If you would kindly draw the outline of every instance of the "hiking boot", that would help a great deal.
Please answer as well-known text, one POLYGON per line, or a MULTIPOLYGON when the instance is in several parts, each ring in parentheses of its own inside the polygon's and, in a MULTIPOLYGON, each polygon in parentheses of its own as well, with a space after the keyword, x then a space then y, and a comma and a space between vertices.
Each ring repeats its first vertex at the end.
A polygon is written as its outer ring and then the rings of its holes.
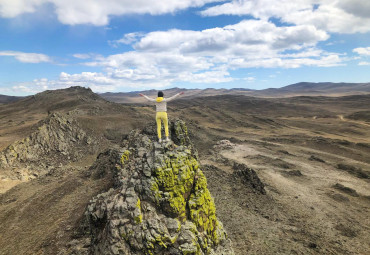
POLYGON ((165 141, 167 142, 172 141, 168 138, 170 137, 166 137, 165 141))
POLYGON ((162 139, 160 137, 158 141, 160 143, 162 143, 162 139))

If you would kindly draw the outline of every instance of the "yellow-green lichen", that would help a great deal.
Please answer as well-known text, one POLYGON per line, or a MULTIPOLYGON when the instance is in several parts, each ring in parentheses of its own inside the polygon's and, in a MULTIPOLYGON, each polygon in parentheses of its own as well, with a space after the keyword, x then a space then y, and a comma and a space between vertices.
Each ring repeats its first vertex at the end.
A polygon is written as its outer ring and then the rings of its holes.
POLYGON ((136 205, 138 212, 139 210, 138 216, 137 214, 134 218, 135 223, 138 224, 142 223, 143 216, 141 212, 141 202, 139 198, 136 205))
POLYGON ((186 208, 186 204, 185 200, 181 191, 181 187, 180 189, 176 189, 176 187, 171 193, 170 191, 170 196, 169 203, 171 207, 173 212, 177 214, 180 219, 186 219, 186 211, 185 213, 186 208))
MULTIPOLYGON (((179 223, 184 222, 189 218, 194 224, 194 229, 190 230, 197 236, 202 235, 202 240, 193 240, 194 245, 192 249, 184 247, 183 254, 201 254, 202 250, 207 254, 211 252, 213 246, 218 244, 224 238, 222 225, 217 221, 215 204, 207 187, 207 181, 203 173, 199 168, 199 164, 195 158, 191 157, 191 152, 187 151, 169 155, 168 157, 162 157, 157 160, 157 164, 154 170, 154 175, 152 180, 151 189, 155 198, 155 202, 162 207, 164 211, 170 213, 178 219, 179 223)), ((176 241, 176 238, 165 238, 162 234, 161 237, 156 237, 156 244, 162 246, 176 241)), ((181 228, 181 224, 179 224, 179 232, 181 228)))
MULTIPOLYGON (((219 242, 218 228, 220 227, 216 215, 216 210, 214 202, 209 191, 207 187, 207 182, 205 177, 202 171, 198 169, 196 183, 194 187, 194 191, 191 195, 189 201, 190 215, 190 219, 194 222, 197 227, 199 231, 205 231, 209 239, 212 240, 213 244, 217 245, 219 242)), ((206 243, 204 244, 207 246, 210 244, 206 243)))
POLYGON ((126 232, 121 234, 122 238, 126 241, 128 241, 131 236, 132 236, 133 232, 134 231, 130 230, 126 233, 127 230, 124 231, 126 232))
POLYGON ((189 153, 178 153, 164 159, 161 159, 161 164, 155 168, 155 177, 150 190, 152 190, 157 203, 162 202, 169 204, 169 212, 178 216, 179 219, 183 221, 186 220, 186 200, 190 193, 193 185, 195 175, 195 171, 198 167, 197 161, 193 158, 189 156, 189 153), (165 192, 166 197, 162 196, 165 192))
POLYGON ((176 219, 178 226, 176 230, 177 234, 181 229, 181 222, 177 220, 176 219))
POLYGON ((126 161, 127 161, 129 160, 130 152, 129 150, 125 150, 121 156, 120 161, 122 166, 124 166, 126 161))
POLYGON ((185 124, 181 122, 177 122, 175 128, 175 133, 178 138, 179 138, 180 142, 181 146, 182 145, 186 144, 186 138, 188 135, 188 131, 186 125, 183 125, 185 124))
POLYGON ((139 215, 135 217, 134 218, 136 224, 138 224, 142 223, 142 214, 139 215))
POLYGON ((152 183, 150 188, 153 193, 153 196, 156 203, 159 204, 162 197, 161 193, 162 193, 159 189, 158 184, 156 177, 155 179, 152 183))
POLYGON ((163 249, 167 249, 168 247, 168 245, 170 245, 176 242, 178 236, 171 237, 168 235, 164 233, 154 233, 154 237, 146 242, 145 247, 146 245, 146 249, 145 253, 148 254, 154 254, 153 250, 154 250, 156 246, 159 246, 163 248, 163 249))
POLYGON ((167 245, 164 243, 168 240, 165 239, 168 239, 164 237, 166 236, 159 235, 159 234, 155 236, 155 239, 157 243, 161 246, 165 248, 167 248, 167 245))

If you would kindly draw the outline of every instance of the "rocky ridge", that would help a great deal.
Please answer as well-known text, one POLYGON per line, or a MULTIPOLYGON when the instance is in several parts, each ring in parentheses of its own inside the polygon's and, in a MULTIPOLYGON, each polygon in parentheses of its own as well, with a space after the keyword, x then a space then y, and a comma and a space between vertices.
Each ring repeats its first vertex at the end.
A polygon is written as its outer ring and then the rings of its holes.
POLYGON ((96 161, 90 169, 91 178, 102 178, 113 171, 113 187, 108 191, 93 198, 87 207, 86 214, 87 235, 91 237, 89 244, 74 243, 71 253, 76 254, 178 254, 234 254, 231 242, 226 233, 221 222, 217 219, 214 201, 207 187, 207 181, 197 159, 197 154, 188 136, 186 126, 183 121, 178 120, 171 123, 171 137, 177 144, 170 142, 161 144, 153 141, 149 131, 132 131, 119 149, 111 149, 99 155, 96 161))
POLYGON ((70 161, 75 161, 94 150, 94 140, 80 127, 78 123, 70 114, 52 113, 44 120, 39 123, 36 131, 26 138, 16 142, 10 145, 0 153, 0 169, 16 169, 15 176, 20 179, 30 179, 47 173, 53 168, 70 161))

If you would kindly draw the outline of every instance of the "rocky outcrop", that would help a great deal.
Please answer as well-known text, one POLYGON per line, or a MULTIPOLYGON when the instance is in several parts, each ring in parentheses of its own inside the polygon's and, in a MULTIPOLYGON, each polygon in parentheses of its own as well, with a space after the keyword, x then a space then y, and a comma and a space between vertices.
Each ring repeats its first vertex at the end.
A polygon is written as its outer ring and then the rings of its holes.
POLYGON ((234 172, 233 175, 236 179, 240 179, 244 184, 245 185, 249 187, 249 189, 256 193, 262 194, 265 195, 266 193, 264 184, 262 182, 255 171, 247 166, 243 164, 241 164, 234 162, 233 167, 234 172))
POLYGON ((5 150, 0 153, 0 168, 10 168, 17 169, 19 178, 26 176, 24 175, 36 176, 44 174, 48 171, 48 168, 60 165, 68 161, 75 161, 93 150, 95 141, 86 134, 86 133, 71 116, 55 113, 48 116, 44 121, 40 122, 36 131, 26 138, 9 145, 5 150))
MULTIPOLYGON (((181 121, 176 121, 171 124, 172 138, 177 144, 171 142, 160 144, 150 139, 151 135, 146 132, 132 131, 120 150, 110 150, 100 155, 95 163, 91 168, 91 176, 98 178, 105 175, 109 171, 113 172, 114 178, 114 186, 108 191, 93 198, 87 207, 86 213, 91 239, 89 254, 125 254, 129 255, 154 254, 234 254, 231 244, 221 222, 217 219, 214 201, 207 187, 207 181, 198 162, 196 152, 187 134, 186 125, 181 121), (107 162, 106 167, 99 161, 107 162)), ((76 249, 74 253, 80 253, 76 249)))

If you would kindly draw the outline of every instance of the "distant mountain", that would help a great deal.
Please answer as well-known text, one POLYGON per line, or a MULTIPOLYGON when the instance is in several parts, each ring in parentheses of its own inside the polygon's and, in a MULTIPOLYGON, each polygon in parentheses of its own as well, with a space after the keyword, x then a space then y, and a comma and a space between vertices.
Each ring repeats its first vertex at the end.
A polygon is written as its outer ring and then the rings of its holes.
MULTIPOLYGON (((328 82, 318 83, 301 82, 280 88, 272 88, 261 90, 253 90, 244 88, 222 89, 215 89, 211 88, 203 89, 188 89, 174 88, 163 90, 164 94, 169 97, 181 91, 186 93, 181 97, 185 99, 200 97, 224 95, 241 95, 257 97, 281 97, 304 96, 340 96, 355 95, 370 94, 370 83, 332 83, 328 82)), ((118 103, 144 103, 145 99, 142 98, 137 94, 142 93, 150 97, 155 98, 157 95, 158 90, 149 90, 145 91, 139 91, 124 93, 104 93, 99 95, 107 100, 118 103)))
MULTIPOLYGON (((171 89, 162 90, 166 98, 174 95, 180 92, 184 91, 185 93, 181 98, 187 99, 199 97, 215 96, 220 95, 241 95, 239 94, 251 95, 250 93, 254 91, 254 90, 244 88, 222 89, 206 88, 208 89, 195 89, 173 88, 169 88, 171 89)), ((123 93, 124 92, 116 93, 103 93, 98 95, 109 101, 120 103, 142 103, 146 101, 138 95, 142 93, 150 97, 155 98, 159 90, 148 90, 146 91, 139 91, 123 93)))
POLYGON ((370 92, 370 83, 333 83, 329 82, 323 83, 314 83, 302 82, 283 87, 284 90, 299 91, 327 91, 340 92, 338 91, 345 92, 355 92, 353 91, 364 92, 362 91, 370 92))
POLYGON ((30 96, 25 97, 18 100, 2 107, 0 107, 0 114, 10 114, 10 112, 24 111, 31 112, 52 112, 60 110, 67 110, 65 111, 76 109, 77 107, 81 109, 86 108, 91 109, 92 106, 100 107, 105 104, 109 103, 97 94, 91 91, 91 89, 77 86, 65 89, 53 90, 49 90, 30 96))
MULTIPOLYGON (((274 98, 282 97, 305 96, 337 96, 360 95, 370 94, 370 83, 337 83, 325 82, 317 83, 302 82, 279 88, 271 88, 260 90, 255 90, 244 88, 220 89, 209 88, 205 89, 198 89, 172 88, 163 90, 165 97, 169 97, 184 90, 185 94, 180 98, 189 99, 199 97, 215 96, 222 95, 242 95, 246 96, 274 98)), ((115 93, 111 92, 96 94, 88 88, 75 86, 66 89, 56 90, 48 90, 32 96, 24 97, 19 97, 0 95, 0 104, 9 103, 18 101, 23 106, 32 103, 33 106, 37 105, 42 108, 53 110, 67 104, 71 109, 74 106, 98 100, 105 100, 118 103, 146 103, 145 99, 140 97, 138 93, 142 93, 154 99, 157 95, 158 90, 154 90, 126 92, 119 92, 115 93)))
POLYGON ((290 85, 280 88, 271 88, 263 90, 255 91, 252 96, 271 97, 279 97, 302 96, 300 95, 309 96, 339 96, 369 94, 370 92, 370 83, 337 83, 325 82, 317 83, 302 82, 290 85))
POLYGON ((23 97, 10 96, 4 95, 0 95, 0 104, 4 103, 8 103, 16 101, 22 98, 23 97))

